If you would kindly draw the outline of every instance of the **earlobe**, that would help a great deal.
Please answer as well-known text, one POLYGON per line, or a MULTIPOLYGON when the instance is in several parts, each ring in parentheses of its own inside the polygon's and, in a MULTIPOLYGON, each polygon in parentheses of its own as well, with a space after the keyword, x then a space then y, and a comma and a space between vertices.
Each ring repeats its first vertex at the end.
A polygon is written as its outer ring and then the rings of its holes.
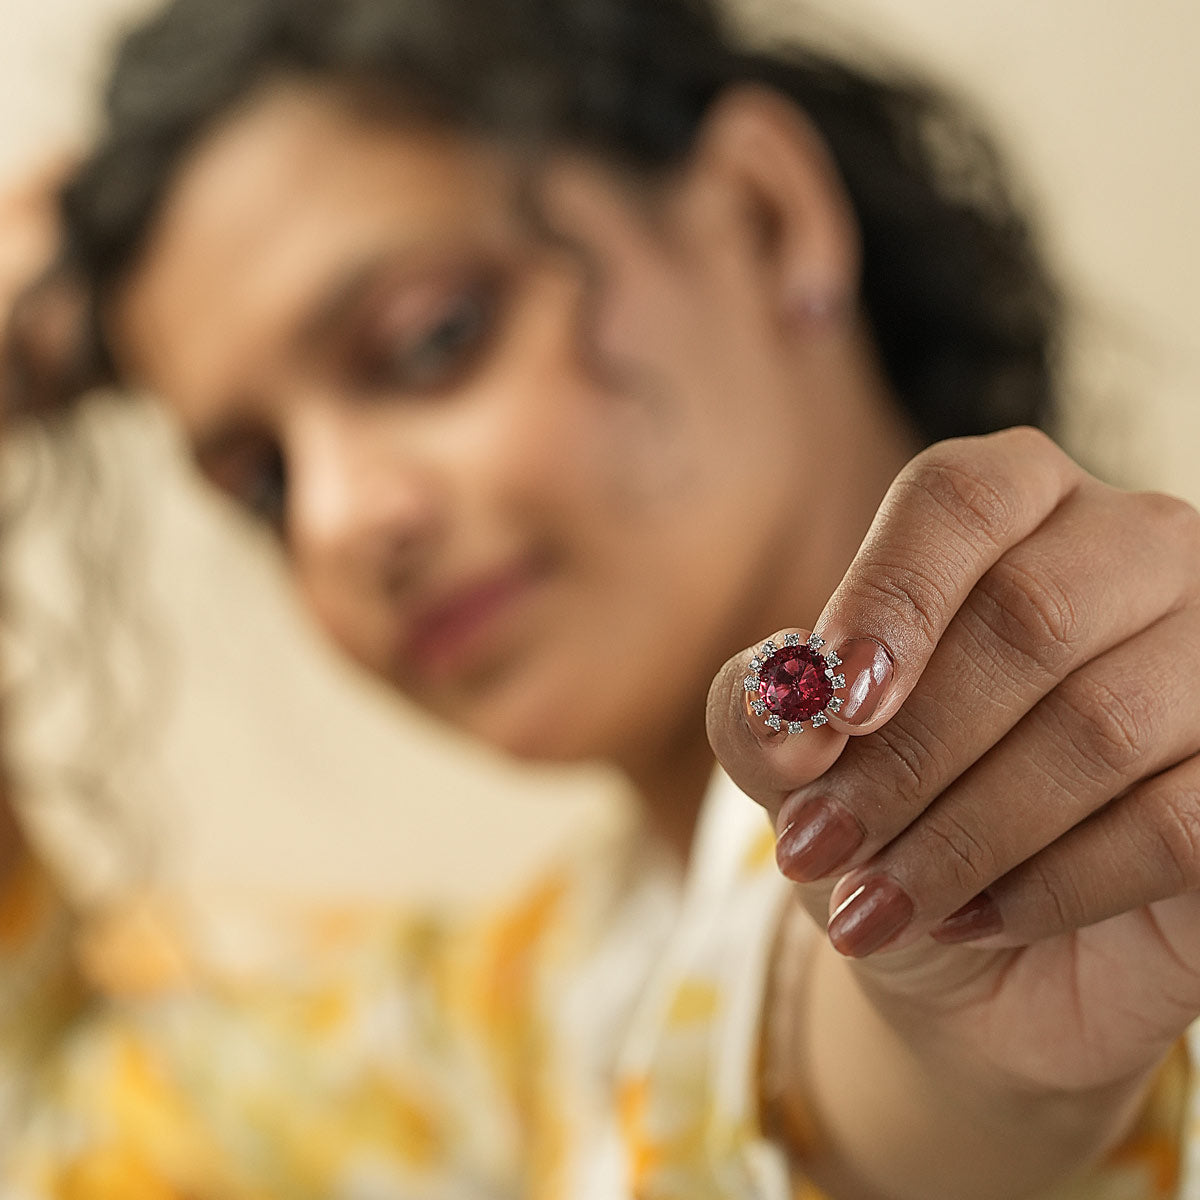
POLYGON ((777 310, 783 321, 826 324, 852 312, 858 285, 860 254, 858 229, 849 195, 823 137, 801 108, 781 93, 761 85, 748 84, 731 87, 716 100, 707 115, 696 146, 696 168, 715 172, 742 196, 742 208, 756 224, 756 241, 777 310))
POLYGON ((852 314, 852 306, 849 293, 828 287, 816 289, 807 289, 784 302, 784 312, 795 320, 808 325, 833 325, 852 314))

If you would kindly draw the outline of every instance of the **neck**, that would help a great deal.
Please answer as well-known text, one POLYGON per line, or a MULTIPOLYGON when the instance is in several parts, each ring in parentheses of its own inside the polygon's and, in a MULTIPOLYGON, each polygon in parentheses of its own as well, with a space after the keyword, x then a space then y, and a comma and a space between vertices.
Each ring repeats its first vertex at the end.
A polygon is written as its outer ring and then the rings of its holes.
POLYGON ((626 772, 642 800, 642 810, 649 832, 683 866, 689 861, 696 828, 706 792, 715 767, 715 760, 704 731, 703 711, 694 724, 700 731, 699 735, 681 739, 680 744, 626 765, 626 772))

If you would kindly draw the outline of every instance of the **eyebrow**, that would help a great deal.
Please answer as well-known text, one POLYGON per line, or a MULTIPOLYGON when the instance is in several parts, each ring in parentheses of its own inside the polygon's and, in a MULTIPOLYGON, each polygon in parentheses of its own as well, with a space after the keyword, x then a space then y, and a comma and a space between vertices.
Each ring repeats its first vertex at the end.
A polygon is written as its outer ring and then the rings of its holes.
MULTIPOLYGON (((326 339, 343 324, 384 273, 396 268, 402 269, 420 259, 415 247, 397 251, 374 250, 361 256, 354 264, 339 274, 334 284, 299 322, 289 340, 294 349, 305 350, 326 339)), ((193 457, 198 460, 220 454, 239 444, 246 435, 246 425, 235 416, 226 416, 210 428, 189 431, 188 439, 193 457)), ((227 413, 243 407, 239 402, 221 405, 227 413)))
MULTIPOLYGON (((337 282, 298 326, 293 337, 293 344, 299 348, 307 348, 314 342, 322 340, 342 324, 370 290, 378 278, 397 258, 389 254, 375 252, 364 257, 342 274, 337 282)), ((410 252, 398 256, 400 263, 414 256, 410 252)))
MULTIPOLYGON (((370 250, 337 276, 336 281, 299 322, 288 341, 298 351, 311 351, 313 346, 330 338, 386 275, 410 273, 428 259, 423 246, 370 250)), ((231 416, 217 422, 212 428, 189 431, 188 440, 195 458, 218 454, 236 444, 245 434, 245 428, 237 417, 231 416)), ((221 406, 227 411, 240 409, 240 403, 221 406)))

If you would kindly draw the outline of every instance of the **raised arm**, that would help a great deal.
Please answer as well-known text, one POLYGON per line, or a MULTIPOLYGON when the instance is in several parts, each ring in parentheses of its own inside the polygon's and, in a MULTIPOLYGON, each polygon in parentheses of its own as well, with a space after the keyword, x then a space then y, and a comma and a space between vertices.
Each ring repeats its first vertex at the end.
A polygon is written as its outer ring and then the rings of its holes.
POLYGON ((801 736, 773 734, 745 704, 748 652, 729 663, 713 687, 709 730, 721 762, 777 822, 779 866, 796 884, 799 903, 828 932, 803 971, 777 970, 772 1053, 790 1059, 783 1107, 808 1171, 831 1195, 849 1200, 943 1196, 979 1200, 1033 1195, 1087 1170, 1128 1131, 1154 1074, 1200 1009, 1200 758, 1200 517, 1179 500, 1116 491, 1089 477, 1039 433, 1021 430, 936 446, 898 477, 859 553, 816 628, 864 678, 846 680, 870 701, 801 736))

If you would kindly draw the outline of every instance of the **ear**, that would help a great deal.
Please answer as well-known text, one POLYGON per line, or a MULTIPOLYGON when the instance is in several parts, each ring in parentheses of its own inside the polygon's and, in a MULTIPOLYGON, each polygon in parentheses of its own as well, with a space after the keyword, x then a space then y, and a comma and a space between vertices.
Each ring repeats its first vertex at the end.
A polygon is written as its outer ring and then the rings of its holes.
POLYGON ((821 320, 852 311, 859 281, 860 240, 852 205, 833 158, 818 130, 802 109, 781 93, 759 84, 730 86, 712 105, 700 130, 689 173, 713 186, 728 206, 725 216, 741 225, 741 251, 756 256, 778 315, 785 321, 821 320))

